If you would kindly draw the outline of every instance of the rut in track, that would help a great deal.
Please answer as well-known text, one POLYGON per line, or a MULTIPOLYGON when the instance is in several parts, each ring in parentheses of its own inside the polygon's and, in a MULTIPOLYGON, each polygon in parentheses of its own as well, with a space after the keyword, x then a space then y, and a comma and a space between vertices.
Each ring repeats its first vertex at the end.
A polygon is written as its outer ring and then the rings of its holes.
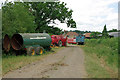
POLYGON ((71 45, 67 47, 62 49, 63 50, 60 50, 56 53, 55 54, 51 54, 46 57, 40 61, 33 63, 21 68, 10 72, 3 76, 5 78, 85 78, 87 75, 85 70, 84 61, 84 54, 81 48, 77 46, 73 45, 71 45))

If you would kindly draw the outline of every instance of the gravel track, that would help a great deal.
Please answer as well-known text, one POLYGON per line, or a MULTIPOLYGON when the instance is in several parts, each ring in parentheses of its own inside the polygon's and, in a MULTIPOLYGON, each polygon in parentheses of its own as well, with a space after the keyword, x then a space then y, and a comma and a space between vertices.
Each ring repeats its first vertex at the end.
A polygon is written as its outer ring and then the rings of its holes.
POLYGON ((34 63, 28 65, 16 70, 9 72, 5 75, 4 74, 3 78, 86 78, 87 76, 84 64, 84 53, 82 49, 78 46, 74 45, 69 45, 69 46, 64 48, 60 50, 56 53, 55 54, 51 54, 47 56, 43 59, 34 63))

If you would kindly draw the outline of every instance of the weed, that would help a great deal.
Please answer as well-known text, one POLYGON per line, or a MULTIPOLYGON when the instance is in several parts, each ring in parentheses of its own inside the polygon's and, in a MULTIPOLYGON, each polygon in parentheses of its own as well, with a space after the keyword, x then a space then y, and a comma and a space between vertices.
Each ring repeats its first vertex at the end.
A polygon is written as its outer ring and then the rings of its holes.
POLYGON ((86 54, 86 63, 85 63, 87 67, 86 67, 89 77, 93 77, 98 78, 103 77, 101 78, 117 77, 118 69, 118 38, 109 38, 105 39, 97 39, 85 40, 86 43, 84 47, 80 47, 83 48, 86 54), (104 66, 103 68, 103 64, 102 66, 103 62, 104 60, 104 66), (93 56, 96 55, 96 56, 94 59, 93 56), (101 59, 103 59, 103 61, 101 63, 101 59), (114 76, 111 76, 113 75, 114 73, 114 76), (112 71, 112 75, 111 74, 112 71))

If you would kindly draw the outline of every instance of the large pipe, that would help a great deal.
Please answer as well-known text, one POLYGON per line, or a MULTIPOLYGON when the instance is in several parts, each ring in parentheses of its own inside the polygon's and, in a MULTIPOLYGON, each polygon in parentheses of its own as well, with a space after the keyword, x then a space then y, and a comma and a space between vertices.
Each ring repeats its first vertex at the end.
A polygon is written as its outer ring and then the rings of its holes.
POLYGON ((26 48, 30 46, 39 46, 46 47, 50 46, 52 41, 50 36, 48 35, 50 34, 44 33, 21 33, 19 34, 14 34, 11 39, 11 47, 12 45, 13 49, 18 50, 22 49, 24 46, 26 48))
POLYGON ((18 50, 22 49, 23 45, 23 39, 21 35, 19 34, 14 34, 11 39, 11 45, 13 49, 18 50))
POLYGON ((4 50, 8 52, 10 49, 10 39, 8 35, 6 34, 4 37, 3 42, 3 46, 4 50))

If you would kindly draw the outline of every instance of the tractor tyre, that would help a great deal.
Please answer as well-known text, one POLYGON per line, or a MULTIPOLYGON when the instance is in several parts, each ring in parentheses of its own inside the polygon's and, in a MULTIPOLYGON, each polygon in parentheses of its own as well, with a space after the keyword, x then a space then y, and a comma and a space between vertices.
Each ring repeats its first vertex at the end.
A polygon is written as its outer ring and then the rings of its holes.
POLYGON ((80 45, 80 42, 76 43, 79 45, 80 45))
POLYGON ((49 51, 52 49, 49 45, 47 48, 48 52, 49 51))
POLYGON ((62 47, 62 41, 59 41, 58 44, 59 47, 62 47))
POLYGON ((43 47, 37 47, 36 50, 36 54, 38 55, 42 55, 43 53, 43 49, 44 51, 43 47))
POLYGON ((32 47, 28 47, 27 50, 27 55, 32 56, 36 55, 35 54, 35 49, 32 47))
POLYGON ((65 47, 67 47, 67 42, 65 42, 65 47))
POLYGON ((82 42, 82 45, 84 45, 84 42, 82 42))

